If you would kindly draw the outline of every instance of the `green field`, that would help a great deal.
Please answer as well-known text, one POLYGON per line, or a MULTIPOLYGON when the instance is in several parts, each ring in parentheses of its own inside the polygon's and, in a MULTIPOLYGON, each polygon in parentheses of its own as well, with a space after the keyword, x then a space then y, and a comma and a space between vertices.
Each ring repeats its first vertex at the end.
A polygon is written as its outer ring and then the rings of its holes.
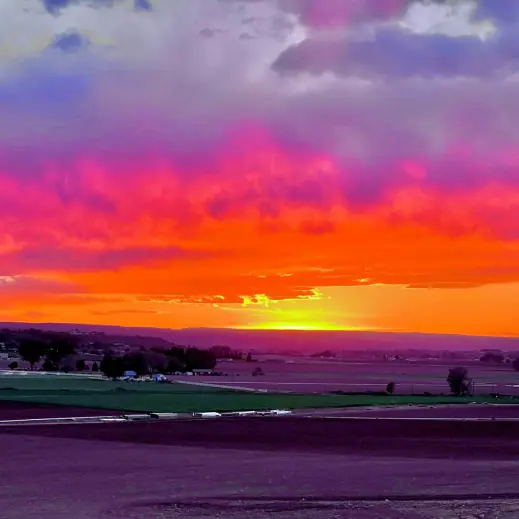
MULTIPOLYGON (((445 396, 421 396, 403 395, 387 396, 365 395, 336 395, 255 393, 182 384, 133 383, 91 379, 69 376, 9 376, 0 378, 0 400, 66 406, 95 408, 107 410, 145 412, 185 412, 253 410, 289 408, 294 409, 351 407, 357 406, 423 404, 447 404, 475 402, 496 402, 496 400, 484 396, 460 398, 445 396)), ((498 403, 519 403, 519 398, 500 398, 498 403)))

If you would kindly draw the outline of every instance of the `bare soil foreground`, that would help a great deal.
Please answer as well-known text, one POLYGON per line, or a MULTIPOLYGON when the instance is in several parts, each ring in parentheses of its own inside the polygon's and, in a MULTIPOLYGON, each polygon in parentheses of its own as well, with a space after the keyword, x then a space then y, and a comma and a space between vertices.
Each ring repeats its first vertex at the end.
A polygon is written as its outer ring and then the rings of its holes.
POLYGON ((38 419, 49 418, 83 417, 121 414, 116 411, 106 411, 98 409, 92 409, 80 407, 77 408, 73 407, 28 403, 0 401, 0 420, 38 419))
MULTIPOLYGON (((21 435, 18 427, 2 428, 0 434, 2 449, 2 480, 0 484, 0 517, 8 519, 187 519, 215 518, 238 519, 409 519, 511 519, 519 517, 517 478, 519 463, 512 455, 508 460, 451 459, 447 457, 434 459, 408 457, 402 441, 399 450, 390 457, 377 456, 376 452, 353 455, 333 450, 256 450, 257 442, 250 443, 242 435, 237 449, 222 449, 207 441, 206 446, 186 446, 186 438, 170 427, 161 433, 157 424, 150 428, 145 424, 122 424, 139 437, 147 430, 147 442, 156 434, 163 443, 156 445, 95 439, 101 428, 114 432, 112 425, 94 427, 79 425, 68 426, 69 436, 88 430, 91 439, 85 440, 65 438, 64 429, 57 426, 35 427, 21 435), (44 437, 41 429, 59 431, 60 438, 44 437), (166 432, 173 436, 166 446, 166 432), (181 438, 175 446, 177 434, 181 438)), ((179 425, 206 431, 206 439, 217 432, 217 421, 184 423, 179 425)), ((263 434, 267 423, 270 428, 283 426, 282 422, 257 422, 263 434)), ((302 429, 292 427, 290 433, 297 444, 302 429)), ((503 437, 495 452, 502 452, 503 437)), ((321 444, 328 442, 327 436, 321 436, 321 444)), ((345 440, 349 442, 354 434, 347 434, 345 440)))
MULTIPOLYGON (((383 408, 308 411, 302 416, 251 417, 145 422, 1 426, 2 474, 0 485, 0 519, 267 519, 271 517, 286 519, 519 519, 519 491, 516 484, 519 471, 519 421, 499 422, 499 418, 515 418, 519 411, 517 406, 485 405, 455 406, 383 408), (497 418, 486 422, 454 422, 450 418, 497 418), (422 420, 430 417, 448 420, 422 420), (400 420, 415 417, 419 420, 400 420)), ((99 415, 99 410, 3 402, 0 408, 0 419, 38 418, 99 415)))
POLYGON ((496 460, 519 459, 519 422, 469 422, 437 421, 406 421, 391 419, 377 421, 342 418, 292 417, 250 417, 147 422, 31 425, 0 428, 0 432, 7 434, 76 439, 81 439, 148 444, 195 446, 207 448, 220 448, 295 451, 307 451, 406 457, 496 460))

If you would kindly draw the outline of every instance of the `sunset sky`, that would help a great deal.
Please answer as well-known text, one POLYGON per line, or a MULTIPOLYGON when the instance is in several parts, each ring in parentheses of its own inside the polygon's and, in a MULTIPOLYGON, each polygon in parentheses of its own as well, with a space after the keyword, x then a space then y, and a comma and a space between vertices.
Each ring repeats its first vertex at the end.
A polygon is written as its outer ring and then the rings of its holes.
POLYGON ((0 0, 0 321, 66 322, 167 327, 200 327, 358 329, 519 336, 519 193, 519 0, 410 1, 404 0, 0 0))

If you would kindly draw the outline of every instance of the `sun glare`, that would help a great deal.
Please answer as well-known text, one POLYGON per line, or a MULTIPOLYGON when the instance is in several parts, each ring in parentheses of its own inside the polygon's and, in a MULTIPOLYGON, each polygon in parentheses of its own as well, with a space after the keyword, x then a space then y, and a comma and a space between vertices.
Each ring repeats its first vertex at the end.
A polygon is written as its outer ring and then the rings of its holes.
POLYGON ((283 330, 316 331, 328 331, 338 330, 346 331, 361 330, 365 328, 362 328, 345 325, 341 325, 334 323, 319 322, 317 323, 301 323, 279 322, 267 322, 245 326, 240 326, 239 329, 260 330, 283 330))

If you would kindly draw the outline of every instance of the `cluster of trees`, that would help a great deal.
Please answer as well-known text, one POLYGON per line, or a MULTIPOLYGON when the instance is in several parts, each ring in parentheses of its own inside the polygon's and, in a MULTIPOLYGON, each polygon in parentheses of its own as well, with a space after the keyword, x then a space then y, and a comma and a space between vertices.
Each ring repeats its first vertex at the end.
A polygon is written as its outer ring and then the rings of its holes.
POLYGON ((44 359, 42 368, 47 371, 55 371, 59 369, 61 361, 66 357, 71 355, 75 352, 78 345, 78 341, 76 337, 63 333, 48 334, 45 338, 24 338, 19 341, 18 352, 21 358, 29 363, 31 369, 34 369, 35 365, 44 359))
MULTIPOLYGON (((214 368, 217 362, 217 358, 213 352, 209 350, 204 350, 193 347, 184 348, 176 346, 174 346, 168 350, 162 352, 168 360, 168 371, 179 371, 184 372, 191 371, 194 369, 205 369, 209 370, 214 368)), ((152 351, 157 352, 157 350, 152 351)))
POLYGON ((507 357, 502 353, 498 351, 488 351, 483 354, 480 358, 480 362, 501 364, 506 363, 511 363, 514 370, 519 371, 519 357, 512 360, 508 357, 507 357))
POLYGON ((217 359, 243 360, 248 360, 248 361, 252 360, 251 354, 245 354, 244 352, 236 350, 232 350, 229 346, 215 345, 210 348, 209 351, 213 352, 217 359))
MULTIPOLYGON (((84 359, 78 359, 76 362, 75 366, 75 370, 78 371, 84 371, 89 369, 84 359)), ((94 372, 98 372, 99 370, 99 366, 97 362, 93 362, 91 370, 94 372)))
MULTIPOLYGON (((100 364, 95 362, 92 366, 92 371, 101 371, 112 378, 116 378, 123 375, 125 371, 134 371, 139 375, 144 375, 150 373, 167 373, 191 371, 195 369, 213 369, 217 362, 216 355, 211 351, 190 347, 185 348, 175 345, 167 350, 156 348, 149 350, 143 348, 138 352, 129 352, 121 357, 115 357, 111 352, 107 353, 100 364)), ((73 355, 78 350, 79 340, 76 336, 65 333, 54 333, 48 332, 37 336, 30 334, 18 340, 18 353, 21 358, 30 364, 31 370, 43 360, 42 368, 46 371, 56 371, 60 369, 66 371, 76 370, 81 371, 88 369, 84 359, 74 359, 73 355)), ((14 362, 9 366, 13 369, 18 368, 18 363, 14 362)))
POLYGON ((482 362, 491 363, 504 363, 505 361, 505 356, 503 353, 497 352, 485 352, 480 358, 481 363, 482 362))
POLYGON ((198 369, 213 369, 216 365, 217 359, 214 353, 209 350, 204 350, 192 347, 184 348, 178 346, 174 346, 166 351, 154 348, 148 351, 141 351, 133 353, 129 353, 123 356, 115 356, 110 352, 106 354, 101 362, 100 367, 101 372, 109 378, 115 379, 123 376, 126 371, 133 371, 137 376, 141 376, 154 373, 168 374, 178 372, 186 372, 198 369))
MULTIPOLYGON (((468 375, 468 370, 465 368, 460 366, 449 369, 447 378, 447 382, 453 395, 458 396, 465 396, 471 394, 471 390, 472 382, 468 375)), ((393 381, 387 384, 386 390, 386 394, 393 395, 396 389, 396 385, 393 381)))
POLYGON ((130 370, 134 371, 139 375, 143 375, 147 373, 147 368, 144 369, 145 364, 143 354, 137 353, 130 358, 130 354, 123 357, 114 357, 111 353, 107 353, 103 358, 100 365, 100 370, 106 377, 116 379, 124 375, 125 371, 130 370))
MULTIPOLYGON (((462 366, 449 369, 447 380, 449 386, 452 394, 456 396, 465 396, 471 394, 471 390, 472 382, 468 375, 468 370, 462 366)), ((386 394, 393 395, 396 389, 396 385, 393 381, 387 384, 386 390, 386 394)))

